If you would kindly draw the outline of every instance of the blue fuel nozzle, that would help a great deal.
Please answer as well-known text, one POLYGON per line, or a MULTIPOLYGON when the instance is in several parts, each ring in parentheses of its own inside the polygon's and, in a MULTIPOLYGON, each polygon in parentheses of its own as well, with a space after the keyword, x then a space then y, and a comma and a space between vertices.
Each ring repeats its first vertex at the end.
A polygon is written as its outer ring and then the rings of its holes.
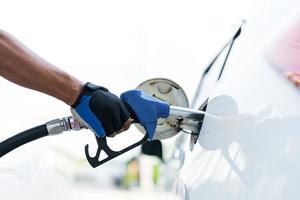
POLYGON ((129 90, 129 91, 122 93, 120 99, 121 97, 122 102, 130 109, 137 121, 139 123, 145 128, 147 136, 150 141, 153 137, 156 129, 157 123, 157 119, 160 118, 167 118, 169 115, 170 109, 170 105, 166 102, 158 99, 148 94, 141 90, 129 90))

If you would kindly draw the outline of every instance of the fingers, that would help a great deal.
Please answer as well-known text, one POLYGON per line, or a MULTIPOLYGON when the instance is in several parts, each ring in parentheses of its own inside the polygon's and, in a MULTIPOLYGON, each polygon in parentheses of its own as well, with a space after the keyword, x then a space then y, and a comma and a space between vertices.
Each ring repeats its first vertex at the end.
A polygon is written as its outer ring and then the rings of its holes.
POLYGON ((300 87, 300 74, 292 72, 286 72, 284 75, 291 81, 296 85, 294 86, 300 87))
POLYGON ((121 126, 121 128, 117 127, 114 127, 118 129, 118 131, 116 131, 113 133, 109 135, 109 137, 113 137, 120 133, 125 131, 128 130, 134 119, 130 118, 130 114, 129 112, 123 103, 122 103, 118 105, 120 105, 119 116, 118 118, 114 118, 113 122, 111 123, 116 124, 117 124, 121 126), (123 125, 122 123, 123 121, 123 125))
POLYGON ((125 131, 128 130, 133 121, 133 119, 129 117, 123 124, 123 127, 119 130, 115 132, 108 136, 109 137, 114 137, 118 134, 120 134, 120 133, 125 131))
POLYGON ((129 118, 128 119, 128 120, 123 123, 123 127, 119 130, 115 133, 118 134, 129 129, 129 128, 132 123, 133 119, 129 118))
POLYGON ((128 119, 123 125, 124 130, 122 131, 124 131, 128 130, 133 121, 133 119, 129 117, 128 119))
POLYGON ((116 136, 116 132, 114 132, 114 133, 106 137, 115 137, 116 136))

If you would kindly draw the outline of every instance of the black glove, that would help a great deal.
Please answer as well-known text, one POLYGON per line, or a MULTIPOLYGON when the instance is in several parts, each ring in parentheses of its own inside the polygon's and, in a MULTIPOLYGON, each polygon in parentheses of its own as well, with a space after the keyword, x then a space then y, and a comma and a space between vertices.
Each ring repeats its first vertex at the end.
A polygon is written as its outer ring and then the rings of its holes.
POLYGON ((110 136, 116 132, 120 131, 123 127, 124 123, 129 120, 130 114, 128 110, 127 110, 125 106, 117 96, 109 92, 106 88, 92 84, 93 83, 86 83, 81 93, 76 101, 72 106, 71 111, 74 117, 95 133, 99 137, 110 136))

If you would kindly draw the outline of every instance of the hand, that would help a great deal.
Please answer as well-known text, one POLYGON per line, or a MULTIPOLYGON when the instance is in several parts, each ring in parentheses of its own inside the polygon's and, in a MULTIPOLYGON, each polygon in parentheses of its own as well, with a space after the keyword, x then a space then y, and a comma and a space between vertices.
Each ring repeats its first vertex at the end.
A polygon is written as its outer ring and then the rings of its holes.
POLYGON ((72 106, 71 111, 74 117, 95 133, 99 137, 104 137, 106 136, 113 137, 117 134, 122 132, 128 130, 132 122, 129 111, 127 110, 125 106, 118 97, 108 91, 106 88, 91 84, 92 83, 86 83, 83 89, 76 102, 72 106))
POLYGON ((293 72, 286 72, 284 75, 291 81, 296 85, 294 86, 300 87, 300 74, 293 72))

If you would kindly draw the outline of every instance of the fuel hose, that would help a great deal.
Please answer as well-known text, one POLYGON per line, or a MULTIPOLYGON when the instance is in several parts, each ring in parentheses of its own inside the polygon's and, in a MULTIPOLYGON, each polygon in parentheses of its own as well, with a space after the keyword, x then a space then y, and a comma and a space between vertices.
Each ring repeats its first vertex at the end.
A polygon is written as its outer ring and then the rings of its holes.
POLYGON ((57 135, 66 131, 76 130, 75 131, 85 128, 79 121, 75 120, 74 120, 72 116, 68 116, 70 117, 65 117, 61 119, 55 119, 50 121, 46 123, 27 130, 13 136, 1 142, 0 143, 0 157, 4 156, 5 155, 15 149, 25 144, 30 142, 44 137, 47 136, 57 135))
POLYGON ((26 130, 7 139, 0 143, 0 157, 1 157, 15 149, 25 144, 38 139, 49 135, 46 123, 33 128, 26 130))

